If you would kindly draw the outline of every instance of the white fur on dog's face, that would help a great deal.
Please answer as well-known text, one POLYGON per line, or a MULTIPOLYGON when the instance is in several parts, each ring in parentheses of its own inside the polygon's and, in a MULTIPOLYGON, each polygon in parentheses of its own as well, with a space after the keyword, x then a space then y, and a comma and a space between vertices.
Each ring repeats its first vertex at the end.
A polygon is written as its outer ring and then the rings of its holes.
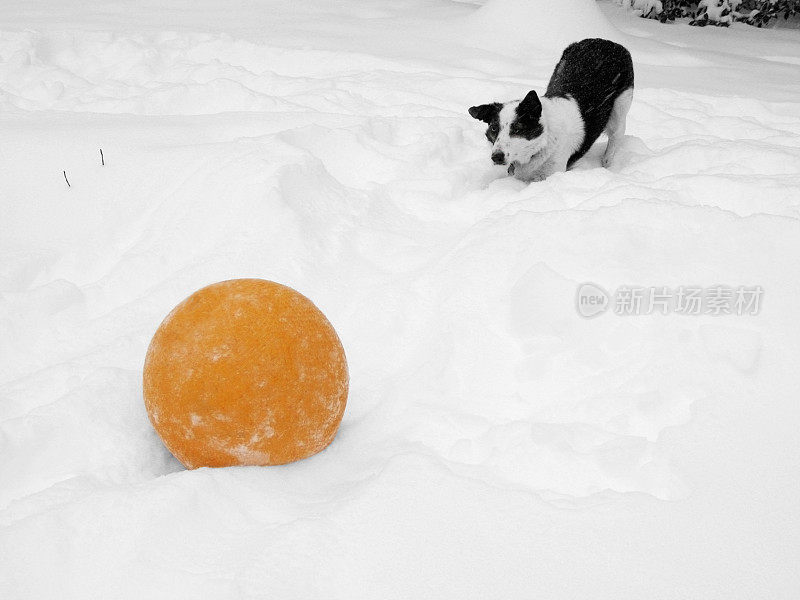
POLYGON ((471 107, 468 112, 474 118, 488 124, 486 136, 492 145, 491 159, 496 164, 509 166, 508 172, 513 174, 520 165, 535 166, 546 161, 546 147, 549 142, 543 111, 544 106, 535 91, 530 91, 524 99, 503 104, 496 102, 471 107))
POLYGON ((521 135, 511 135, 518 116, 516 111, 521 101, 513 101, 503 105, 498 115, 499 125, 499 132, 492 146, 492 153, 502 152, 505 157, 504 164, 509 165, 515 163, 524 164, 530 162, 535 155, 545 148, 547 136, 544 130, 545 124, 542 119, 539 122, 543 128, 542 133, 530 140, 521 135))

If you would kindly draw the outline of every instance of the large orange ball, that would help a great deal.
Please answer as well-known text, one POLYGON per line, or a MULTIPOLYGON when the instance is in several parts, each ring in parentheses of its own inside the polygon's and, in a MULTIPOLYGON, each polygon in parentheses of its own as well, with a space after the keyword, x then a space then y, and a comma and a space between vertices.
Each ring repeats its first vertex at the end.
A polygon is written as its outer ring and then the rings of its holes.
POLYGON ((301 459, 321 451, 333 440, 342 418, 348 393, 348 371, 343 347, 332 325, 309 299, 289 287, 261 279, 238 279, 213 284, 199 290, 178 305, 162 322, 149 345, 144 367, 144 399, 149 418, 169 451, 188 468, 242 465, 278 465, 301 459))

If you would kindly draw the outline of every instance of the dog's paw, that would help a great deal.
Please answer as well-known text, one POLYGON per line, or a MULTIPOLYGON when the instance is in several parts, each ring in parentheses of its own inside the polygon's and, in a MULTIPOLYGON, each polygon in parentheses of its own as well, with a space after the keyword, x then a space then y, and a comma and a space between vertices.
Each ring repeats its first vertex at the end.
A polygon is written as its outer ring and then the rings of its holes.
POLYGON ((516 178, 526 183, 539 182, 543 181, 547 178, 546 174, 539 172, 534 173, 520 174, 518 171, 516 178))
POLYGON ((614 156, 615 155, 606 153, 602 156, 601 161, 601 163, 602 167, 609 169, 613 161, 614 156))
POLYGON ((537 182, 542 181, 547 177, 547 173, 534 169, 530 163, 524 164, 514 161, 508 166, 508 174, 513 176, 517 179, 526 182, 537 182))

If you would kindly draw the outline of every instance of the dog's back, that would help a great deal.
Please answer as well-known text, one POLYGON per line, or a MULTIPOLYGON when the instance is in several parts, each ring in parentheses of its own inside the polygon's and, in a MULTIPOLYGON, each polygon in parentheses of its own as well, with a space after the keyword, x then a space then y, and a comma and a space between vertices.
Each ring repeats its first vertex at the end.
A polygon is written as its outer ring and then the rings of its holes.
POLYGON ((608 124, 616 99, 624 92, 634 86, 633 62, 630 54, 626 48, 609 40, 593 38, 574 43, 565 49, 553 72, 544 97, 571 97, 577 104, 583 120, 585 136, 583 143, 569 159, 568 166, 570 166, 587 152, 608 124))

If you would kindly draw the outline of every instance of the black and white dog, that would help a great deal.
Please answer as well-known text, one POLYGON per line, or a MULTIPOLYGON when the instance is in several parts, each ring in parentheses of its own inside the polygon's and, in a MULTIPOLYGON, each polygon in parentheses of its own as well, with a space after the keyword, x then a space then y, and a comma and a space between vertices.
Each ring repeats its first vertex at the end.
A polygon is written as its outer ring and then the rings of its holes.
POLYGON ((492 144, 492 161, 499 165, 508 165, 508 173, 523 181, 541 181, 553 173, 566 170, 585 154, 604 130, 608 136, 608 143, 602 159, 603 166, 608 166, 625 132, 626 117, 632 101, 634 77, 631 55, 623 46, 605 39, 593 38, 574 43, 565 49, 552 75, 542 99, 532 90, 520 101, 487 104, 471 107, 468 114, 488 124, 486 136, 492 144))

